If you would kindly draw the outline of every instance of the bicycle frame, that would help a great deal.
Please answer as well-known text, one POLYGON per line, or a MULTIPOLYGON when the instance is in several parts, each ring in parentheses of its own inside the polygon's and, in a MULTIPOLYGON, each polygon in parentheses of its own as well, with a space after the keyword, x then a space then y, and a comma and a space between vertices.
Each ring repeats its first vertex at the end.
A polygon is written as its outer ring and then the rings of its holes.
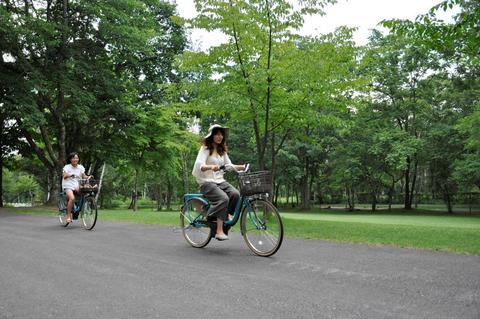
MULTIPOLYGON (((280 215, 277 208, 268 201, 268 192, 263 193, 261 188, 251 189, 247 187, 244 194, 241 194, 232 211, 227 211, 234 216, 229 220, 224 220, 222 223, 224 233, 228 235, 230 228, 239 222, 241 234, 249 249, 258 256, 267 257, 276 253, 281 245, 283 238, 283 226, 280 215)), ((180 217, 180 223, 183 235, 188 243, 192 246, 198 248, 206 247, 212 238, 216 238, 217 223, 218 219, 216 216, 207 216, 208 211, 211 206, 207 198, 202 193, 190 193, 184 194, 180 217)), ((252 183, 253 187, 257 187, 256 179, 251 182, 246 178, 242 181, 246 184, 252 183)))
MULTIPOLYGON (((240 217, 241 213, 245 207, 249 207, 250 205, 249 197, 241 195, 237 201, 235 209, 233 213, 233 220, 224 221, 224 226, 234 226, 238 221, 240 217)), ((183 203, 185 206, 189 200, 196 199, 200 200, 204 204, 207 211, 210 205, 210 204, 203 194, 199 193, 192 193, 190 194, 185 194, 183 203)), ((192 223, 197 220, 194 220, 189 222, 192 223)), ((200 214, 196 219, 200 218, 200 214)))
MULTIPOLYGON (((78 203, 74 199, 73 206, 72 215, 76 216, 75 217, 75 219, 82 210, 87 196, 91 196, 90 195, 80 194, 80 199, 78 203)), ((64 198, 65 204, 66 206, 67 204, 66 197, 66 193, 64 192, 60 192, 59 195, 60 196, 64 198)))

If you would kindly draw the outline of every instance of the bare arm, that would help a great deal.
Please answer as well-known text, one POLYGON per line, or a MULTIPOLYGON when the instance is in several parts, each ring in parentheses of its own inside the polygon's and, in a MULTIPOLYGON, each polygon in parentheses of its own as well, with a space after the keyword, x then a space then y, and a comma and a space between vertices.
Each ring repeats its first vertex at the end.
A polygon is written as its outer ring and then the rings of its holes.
POLYGON ((201 167, 201 171, 203 172, 209 170, 218 171, 220 169, 218 165, 202 165, 201 167))
POLYGON ((227 153, 225 153, 224 160, 225 160, 225 164, 226 166, 230 165, 237 171, 241 171, 245 170, 245 165, 237 165, 232 163, 227 153))
POLYGON ((208 170, 218 171, 220 169, 218 165, 207 165, 206 162, 209 152, 203 147, 202 147, 197 156, 195 164, 196 169, 202 172, 204 172, 208 170))

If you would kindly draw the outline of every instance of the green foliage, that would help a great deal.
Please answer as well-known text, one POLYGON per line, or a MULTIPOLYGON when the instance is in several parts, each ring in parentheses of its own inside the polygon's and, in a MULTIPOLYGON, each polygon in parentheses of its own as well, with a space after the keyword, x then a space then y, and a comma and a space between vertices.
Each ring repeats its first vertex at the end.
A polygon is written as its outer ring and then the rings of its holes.
POLYGON ((9 203, 17 202, 24 203, 31 203, 35 200, 39 200, 42 194, 40 186, 36 180, 34 176, 30 175, 20 172, 16 172, 5 169, 3 169, 3 176, 4 180, 3 185, 3 195, 6 202, 9 203))
POLYGON ((295 42, 299 37, 291 32, 303 25, 303 14, 319 12, 328 1, 315 1, 301 2, 297 8, 287 1, 238 1, 226 3, 222 1, 195 1, 196 7, 199 14, 195 19, 186 22, 189 26, 211 30, 221 30, 228 38, 228 42, 213 48, 206 52, 186 52, 179 61, 179 68, 188 75, 183 85, 191 93, 187 110, 199 111, 203 115, 223 116, 234 123, 246 120, 251 122, 251 131, 247 132, 252 138, 259 168, 264 169, 269 145, 273 150, 271 156, 275 156, 282 143, 276 145, 275 136, 282 140, 289 132, 289 128, 303 124, 299 117, 301 107, 308 104, 305 91, 296 93, 294 88, 300 85, 299 81, 291 76, 295 71, 302 70, 301 59, 308 56, 307 49, 302 52, 295 42))
MULTIPOLYGON (((476 191, 480 186, 480 135, 478 38, 479 4, 470 0, 445 0, 414 21, 384 21, 390 32, 373 31, 369 44, 364 47, 354 46, 351 29, 343 27, 328 35, 303 37, 296 33, 308 14, 321 13, 325 5, 336 1, 272 1, 258 0, 226 1, 221 0, 195 1, 198 16, 190 21, 175 17, 175 5, 158 0, 80 1, 49 2, 9 0, 0 3, 0 76, 1 164, 10 168, 6 184, 23 176, 34 176, 44 195, 58 187, 58 174, 65 161, 65 154, 73 150, 80 151, 82 164, 92 169, 97 177, 104 161, 107 165, 101 199, 107 207, 129 202, 133 188, 161 208, 179 200, 183 192, 198 190, 190 172, 202 137, 211 123, 221 123, 230 127, 229 154, 235 163, 255 162, 254 169, 270 169, 274 175, 274 195, 290 201, 297 200, 307 210, 313 200, 348 197, 352 209, 358 194, 369 194, 373 208, 377 199, 403 196, 406 208, 413 204, 416 193, 431 193, 431 198, 441 196, 451 209, 456 192, 476 191), (186 45, 184 28, 192 27, 224 32, 227 42, 203 52, 183 51, 186 45), (437 12, 458 6, 460 11, 451 25, 438 19, 437 12), (199 124, 200 136, 193 133, 199 124), (16 154, 23 156, 20 160, 14 160, 16 154)), ((25 178, 21 184, 34 186, 25 178)))
POLYGON ((2 23, 0 28, 2 61, 0 71, 8 76, 0 82, 3 96, 8 96, 8 100, 2 98, 2 106, 8 118, 15 122, 28 145, 28 149, 17 147, 25 157, 37 156, 42 162, 46 169, 57 174, 64 164, 67 151, 80 151, 84 165, 99 167, 108 159, 118 160, 118 155, 125 146, 120 140, 126 138, 142 144, 141 137, 127 135, 132 133, 129 127, 145 115, 142 110, 167 101, 161 83, 177 81, 172 68, 173 57, 184 49, 185 41, 184 30, 171 19, 176 7, 166 2, 145 0, 96 1, 84 0, 58 2, 31 2, 9 1, 0 3, 0 12, 2 23), (4 55, 11 57, 8 61, 3 60, 4 55))
POLYGON ((480 107, 477 103, 476 109, 472 114, 460 120, 457 127, 462 134, 466 137, 464 154, 461 155, 455 162, 454 166, 453 179, 461 184, 463 189, 468 191, 472 185, 475 185, 477 189, 480 189, 480 107))

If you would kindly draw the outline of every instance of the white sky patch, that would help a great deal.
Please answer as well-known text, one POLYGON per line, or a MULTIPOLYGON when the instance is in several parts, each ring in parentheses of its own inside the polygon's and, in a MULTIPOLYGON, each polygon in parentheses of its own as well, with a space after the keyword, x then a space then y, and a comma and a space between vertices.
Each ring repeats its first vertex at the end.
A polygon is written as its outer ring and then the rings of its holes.
MULTIPOLYGON (((300 31, 300 34, 314 36, 330 33, 340 26, 357 27, 353 37, 357 45, 365 45, 368 41, 372 29, 377 27, 378 23, 383 20, 394 19, 407 19, 414 20, 418 15, 427 13, 432 7, 441 2, 441 0, 339 0, 337 4, 330 5, 325 8, 326 15, 322 16, 306 16, 304 26, 300 31)), ((212 46, 216 46, 227 41, 227 37, 219 31, 209 32, 203 30, 195 29, 191 31, 191 42, 194 50, 198 50, 205 51, 212 46)), ((195 8, 193 0, 170 0, 176 2, 178 14, 182 17, 187 18, 193 18, 197 14, 195 8)), ((459 12, 458 8, 453 8, 455 9, 445 12, 441 10, 437 11, 437 16, 447 22, 453 22, 452 15, 459 12)))
POLYGON ((12 63, 16 61, 14 57, 9 53, 6 53, 2 54, 2 55, 4 62, 11 63, 12 63))

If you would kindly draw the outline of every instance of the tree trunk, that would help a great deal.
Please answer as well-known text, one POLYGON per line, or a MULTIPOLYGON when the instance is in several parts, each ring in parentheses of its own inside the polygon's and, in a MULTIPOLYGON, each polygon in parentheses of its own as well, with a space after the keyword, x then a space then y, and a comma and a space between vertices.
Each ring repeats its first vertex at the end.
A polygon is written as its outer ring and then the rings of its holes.
POLYGON ((346 189, 347 196, 348 210, 350 211, 354 211, 355 207, 354 191, 352 187, 347 186, 346 189))
POLYGON ((155 184, 154 189, 154 194, 156 203, 157 211, 161 211, 162 209, 162 185, 163 185, 161 180, 159 179, 157 183, 155 184))
POLYGON ((394 188, 394 184, 392 184, 389 189, 389 193, 388 206, 388 210, 391 211, 392 207, 393 198, 394 188))
POLYGON ((184 193, 189 193, 189 182, 188 175, 189 177, 188 160, 188 153, 184 152, 182 154, 182 174, 184 190, 184 193))
POLYGON ((137 205, 136 201, 137 197, 136 191, 137 190, 133 189, 131 195, 131 201, 129 205, 128 209, 133 209, 134 213, 136 210, 137 205))
POLYGON ((138 211, 137 210, 137 187, 138 171, 139 170, 135 169, 134 184, 134 188, 132 192, 131 198, 131 202, 129 206, 129 209, 133 209, 134 212, 138 211))
POLYGON ((308 176, 304 176, 302 179, 301 184, 301 208, 304 209, 310 209, 310 194, 309 189, 308 176))
POLYGON ((404 209, 409 210, 413 207, 411 207, 410 190, 410 174, 411 164, 411 160, 409 156, 408 155, 406 160, 407 162, 407 167, 404 172, 405 181, 404 208, 404 209))
POLYGON ((372 211, 374 212, 376 211, 377 201, 377 197, 375 193, 372 193, 372 205, 371 203, 372 211))
POLYGON ((453 210, 452 205, 451 196, 449 192, 445 190, 444 194, 444 198, 447 208, 447 210, 449 214, 453 214, 453 210))
POLYGON ((287 206, 289 204, 290 194, 290 186, 289 183, 286 187, 286 202, 287 206))
MULTIPOLYGON (((0 152, 0 207, 4 207, 3 198, 3 156, 0 152)), ((0 137, 2 133, 3 134, 4 133, 0 131, 0 137)), ((3 122, 2 124, 2 128, 0 128, 1 131, 3 127, 3 122)))
POLYGON ((173 196, 173 184, 170 176, 168 176, 167 181, 167 198, 166 202, 167 210, 171 211, 171 200, 173 196))
POLYGON ((410 200, 409 207, 412 208, 413 201, 415 197, 414 196, 416 188, 417 182, 418 161, 416 154, 414 156, 414 167, 413 171, 412 182, 410 190, 410 194, 409 198, 410 200))
POLYGON ((296 205, 292 207, 297 207, 299 204, 299 197, 297 189, 295 189, 295 195, 296 205))
POLYGON ((447 210, 449 214, 453 214, 453 210, 452 195, 448 186, 449 185, 440 185, 439 189, 440 188, 441 189, 443 197, 443 199, 447 207, 447 210))
POLYGON ((301 208, 304 209, 310 209, 310 194, 309 175, 310 171, 309 168, 310 164, 308 155, 304 154, 303 153, 304 160, 305 158, 304 164, 304 168, 303 166, 304 173, 301 179, 301 208))
POLYGON ((279 195, 280 187, 279 183, 276 183, 274 187, 274 204, 277 208, 278 204, 278 199, 279 195))
POLYGON ((53 205, 51 204, 55 204, 58 202, 59 194, 62 190, 61 188, 61 184, 63 176, 61 173, 61 170, 55 169, 51 169, 50 172, 50 176, 52 176, 51 184, 51 191, 50 196, 48 200, 48 204, 53 205))
POLYGON ((311 200, 312 196, 314 197, 315 194, 313 189, 313 185, 315 178, 313 168, 312 171, 310 173, 310 179, 308 183, 309 191, 309 196, 308 201, 309 203, 309 207, 311 207, 311 203, 313 202, 314 203, 315 198, 312 199, 314 200, 311 200))

